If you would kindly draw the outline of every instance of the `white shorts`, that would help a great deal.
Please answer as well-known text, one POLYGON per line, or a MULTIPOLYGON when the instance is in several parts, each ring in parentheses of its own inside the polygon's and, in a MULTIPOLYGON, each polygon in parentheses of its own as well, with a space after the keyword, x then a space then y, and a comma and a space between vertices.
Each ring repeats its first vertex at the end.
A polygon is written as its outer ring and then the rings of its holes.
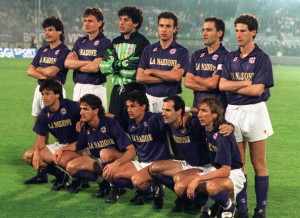
POLYGON ((100 167, 102 167, 102 160, 99 158, 94 157, 91 153, 89 148, 87 147, 83 149, 79 152, 82 156, 89 156, 97 162, 100 167))
POLYGON ((55 144, 48 144, 46 145, 50 152, 53 154, 55 153, 55 151, 62 147, 66 145, 67 144, 61 144, 57 142, 53 143, 55 144))
POLYGON ((134 161, 131 161, 137 170, 138 171, 139 171, 144 168, 152 164, 152 162, 141 162, 137 160, 132 160, 134 161))
POLYGON ((237 142, 241 142, 245 140, 249 142, 253 142, 262 140, 266 139, 274 133, 272 127, 270 119, 267 108, 265 102, 260 102, 260 103, 248 105, 228 105, 226 110, 225 119, 229 122, 233 124, 235 128, 234 133, 237 142))
MULTIPOLYGON (((32 106, 32 116, 33 116, 37 117, 40 113, 43 108, 44 108, 44 104, 42 98, 42 96, 39 90, 40 86, 41 85, 37 85, 36 89, 35 89, 33 101, 32 106)), ((66 92, 64 88, 63 89, 63 97, 66 98, 66 92)))
POLYGON ((107 111, 107 103, 106 88, 105 83, 100 85, 86 84, 84 84, 76 83, 74 88, 73 95, 73 100, 79 102, 80 99, 83 95, 88 94, 93 94, 97 96, 101 99, 103 107, 104 107, 105 111, 107 111))
POLYGON ((146 93, 146 95, 149 101, 149 111, 153 112, 154 113, 158 113, 162 112, 163 100, 163 99, 167 98, 165 97, 157 97, 150 95, 146 93))
POLYGON ((181 163, 182 167, 183 170, 194 169, 198 169, 202 171, 203 173, 204 171, 206 175, 207 174, 216 170, 217 169, 210 164, 208 164, 200 166, 193 166, 189 164, 184 160, 176 160, 174 161, 179 161, 181 163))

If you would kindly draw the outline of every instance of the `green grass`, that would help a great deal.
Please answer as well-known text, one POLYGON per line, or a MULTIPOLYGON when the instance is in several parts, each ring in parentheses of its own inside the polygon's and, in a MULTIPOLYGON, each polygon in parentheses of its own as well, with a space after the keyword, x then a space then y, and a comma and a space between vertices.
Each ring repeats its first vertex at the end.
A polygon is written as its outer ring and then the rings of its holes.
MULTIPOLYGON (((37 185, 23 185, 22 182, 35 174, 32 168, 26 165, 22 159, 23 152, 34 145, 35 135, 32 131, 33 121, 31 114, 31 106, 33 94, 36 84, 36 80, 27 76, 25 72, 32 59, 0 59, 0 78, 1 82, 0 91, 0 130, 1 134, 0 141, 1 156, 0 163, 1 168, 0 175, 1 186, 0 193, 0 217, 92 217, 96 216, 107 217, 185 217, 199 217, 199 213, 187 213, 173 214, 169 212, 173 205, 175 195, 166 189, 165 207, 159 212, 153 211, 150 204, 143 206, 129 206, 129 199, 135 194, 131 190, 120 198, 119 204, 111 205, 105 204, 103 199, 96 199, 91 196, 97 191, 97 185, 92 183, 92 187, 76 195, 71 195, 65 191, 57 192, 50 192, 51 184, 37 185)), ((285 66, 274 66, 275 87, 271 89, 272 96, 268 102, 268 107, 275 133, 268 141, 267 156, 268 168, 270 175, 270 187, 268 205, 268 217, 300 217, 300 210, 297 206, 300 193, 300 185, 299 165, 300 149, 298 140, 300 111, 300 72, 299 67, 285 66)), ((247 164, 249 183, 248 193, 250 213, 255 206, 255 199, 253 185, 253 171, 248 157, 247 164)), ((72 73, 70 72, 65 86, 68 98, 72 97, 73 84, 72 79, 72 73)), ((192 101, 192 91, 184 89, 183 97, 189 105, 192 101)), ((111 83, 108 81, 108 89, 111 90, 111 83)))

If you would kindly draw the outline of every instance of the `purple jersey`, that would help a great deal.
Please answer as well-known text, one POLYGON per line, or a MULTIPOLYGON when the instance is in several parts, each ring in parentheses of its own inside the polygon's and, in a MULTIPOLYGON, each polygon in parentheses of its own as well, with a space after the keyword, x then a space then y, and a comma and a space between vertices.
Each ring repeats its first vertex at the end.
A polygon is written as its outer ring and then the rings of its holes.
MULTIPOLYGON (((106 50, 111 45, 111 41, 102 33, 99 33, 93 40, 89 40, 89 39, 88 35, 79 38, 75 43, 72 50, 76 52, 79 58, 79 60, 92 61, 96 58, 100 58, 106 50)), ((73 79, 74 83, 89 84, 91 84, 98 85, 106 82, 106 78, 100 71, 100 70, 96 73, 94 73, 82 72, 78 70, 74 70, 73 77, 73 79)))
POLYGON ((177 129, 175 129, 171 124, 170 126, 172 137, 174 140, 179 150, 183 157, 183 158, 189 165, 194 166, 200 166, 205 165, 210 163, 210 161, 208 157, 208 152, 206 144, 205 132, 198 119, 198 118, 194 117, 191 121, 191 124, 185 128, 181 127, 177 129))
POLYGON ((78 135, 75 127, 77 122, 80 120, 80 109, 78 103, 67 99, 60 100, 60 106, 56 112, 52 112, 49 107, 44 107, 38 117, 33 129, 33 131, 42 136, 46 136, 50 132, 53 136, 59 140, 59 143, 64 144, 71 143, 77 141, 78 135))
POLYGON ((237 143, 233 133, 232 132, 229 136, 225 136, 222 134, 218 133, 219 129, 219 126, 216 126, 212 132, 206 131, 206 137, 208 146, 210 162, 214 167, 219 168, 223 165, 225 165, 231 167, 231 170, 236 169, 238 169, 242 167, 242 163, 240 154, 237 143))
POLYGON ((248 96, 237 94, 228 94, 228 104, 235 105, 240 105, 255 104, 263 101, 267 101, 270 96, 269 88, 274 85, 272 67, 271 61, 268 55, 256 45, 254 49, 247 57, 243 58, 240 57, 240 49, 235 51, 231 52, 226 56, 224 64, 224 68, 221 74, 221 77, 226 79, 235 81, 252 80, 252 84, 265 84, 265 90, 261 96, 248 96))
MULTIPOLYGON (((204 48, 194 52, 192 55, 190 63, 187 72, 191 73, 195 76, 199 76, 205 78, 212 77, 214 72, 216 71, 216 75, 220 75, 222 70, 225 57, 228 53, 229 51, 221 44, 219 48, 213 53, 209 54, 207 48, 204 48)), ((202 97, 209 96, 214 97, 218 99, 222 102, 223 107, 226 108, 227 104, 227 97, 225 92, 221 92, 218 88, 213 90, 207 91, 194 91, 194 99, 193 106, 196 107, 198 103, 198 102, 202 97)))
MULTIPOLYGON (((186 71, 188 66, 189 56, 188 50, 184 47, 175 41, 174 40, 169 47, 165 49, 162 48, 159 42, 153 44, 146 47, 143 52, 139 64, 139 68, 146 69, 156 69, 165 71, 169 71, 173 69, 175 65, 180 64, 180 68, 182 68, 186 71)), ((182 92, 181 85, 181 80, 178 82, 166 82, 154 84, 145 84, 147 94, 157 97, 164 97, 179 94, 182 92)))
POLYGON ((169 150, 169 146, 167 136, 167 126, 164 124, 163 119, 161 114, 154 114, 150 112, 146 112, 142 120, 139 124, 136 124, 134 120, 130 120, 129 127, 128 131, 130 135, 137 152, 138 158, 139 156, 139 161, 144 162, 150 162, 154 161, 159 160, 171 159, 172 157, 169 150))
MULTIPOLYGON (((40 67, 46 68, 45 67, 55 66, 60 69, 58 73, 56 74, 55 79, 55 80, 59 80, 62 84, 65 84, 68 69, 64 67, 64 63, 66 58, 70 51, 67 46, 63 43, 62 43, 52 50, 49 45, 40 48, 38 51, 31 64, 32 65, 37 68, 40 67)), ((38 83, 40 86, 43 81, 44 80, 38 79, 38 83)))
POLYGON ((121 152, 125 151, 126 147, 132 144, 129 138, 125 132, 120 126, 118 122, 111 118, 107 117, 103 117, 100 121, 95 131, 90 126, 86 124, 82 129, 78 137, 78 142, 76 150, 81 150, 87 147, 89 148, 91 153, 94 157, 99 158, 100 150, 106 148, 112 148, 117 150, 121 152))

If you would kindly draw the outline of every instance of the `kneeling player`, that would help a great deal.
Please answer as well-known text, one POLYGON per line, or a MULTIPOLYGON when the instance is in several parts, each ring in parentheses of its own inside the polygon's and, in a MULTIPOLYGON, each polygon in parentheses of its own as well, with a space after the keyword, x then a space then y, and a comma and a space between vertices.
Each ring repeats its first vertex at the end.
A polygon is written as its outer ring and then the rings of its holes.
POLYGON ((81 183, 83 179, 90 181, 96 181, 97 175, 102 174, 103 178, 109 181, 113 180, 114 175, 121 165, 129 161, 135 157, 136 153, 135 149, 130 140, 118 123, 118 122, 111 118, 104 116, 104 110, 100 98, 91 94, 85 94, 80 100, 80 109, 81 120, 84 124, 78 137, 78 143, 67 146, 60 149, 55 153, 55 161, 59 163, 62 156, 62 152, 67 150, 78 151, 88 148, 91 154, 86 156, 81 156, 68 162, 66 168, 67 172, 80 181, 77 182, 81 183))
MULTIPOLYGON (((198 111, 199 109, 198 117, 200 122, 206 129, 206 138, 208 145, 208 156, 212 165, 217 169, 212 172, 204 172, 186 177, 182 179, 175 184, 175 191, 180 197, 186 193, 187 197, 191 199, 195 197, 195 191, 207 193, 211 199, 222 206, 224 215, 227 214, 227 217, 233 217, 234 211, 234 206, 231 200, 235 200, 236 195, 242 190, 245 179, 244 175, 241 170, 242 165, 241 158, 234 135, 225 136, 218 133, 219 125, 224 122, 223 115, 223 109, 221 103, 215 98, 208 97, 201 100, 198 105, 198 111)), ((203 213, 207 213, 207 211, 202 209, 203 213)))

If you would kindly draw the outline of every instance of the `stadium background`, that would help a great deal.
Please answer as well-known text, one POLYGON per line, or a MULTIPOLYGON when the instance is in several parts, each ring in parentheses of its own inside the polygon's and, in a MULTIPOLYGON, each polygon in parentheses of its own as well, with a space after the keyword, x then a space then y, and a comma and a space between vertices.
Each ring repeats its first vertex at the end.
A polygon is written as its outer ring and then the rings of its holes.
MULTIPOLYGON (((230 49, 236 49, 235 43, 233 22, 235 17, 242 13, 252 13, 260 20, 260 31, 257 37, 256 42, 271 55, 274 67, 275 87, 271 89, 272 96, 268 102, 269 109, 275 133, 268 141, 268 148, 267 157, 270 176, 270 187, 268 209, 268 217, 300 217, 300 210, 297 206, 300 194, 299 183, 299 146, 298 137, 299 133, 300 81, 299 66, 288 65, 300 65, 300 39, 300 0, 275 1, 267 0, 190 0, 184 1, 174 0, 128 1, 110 0, 95 1, 89 0, 83 1, 67 0, 63 1, 53 0, 0 0, 0 48, 30 48, 32 37, 36 37, 38 47, 42 45, 43 33, 41 23, 44 18, 54 15, 62 17, 65 24, 66 42, 70 47, 78 37, 83 34, 81 30, 82 22, 82 13, 86 7, 102 7, 106 21, 105 33, 111 39, 119 35, 117 11, 121 6, 134 4, 140 7, 144 13, 144 22, 141 32, 145 34, 152 43, 158 40, 156 34, 157 15, 162 11, 169 10, 176 12, 179 17, 180 32, 178 41, 189 48, 190 53, 203 46, 200 31, 204 18, 208 16, 218 16, 224 19, 226 23, 226 29, 224 44, 230 49)), ((53 193, 49 191, 51 185, 29 186, 22 185, 23 180, 34 174, 33 170, 22 161, 23 152, 33 145, 35 136, 31 130, 34 121, 30 115, 32 96, 37 81, 26 76, 26 70, 32 59, 14 59, 0 58, 0 123, 0 167, 0 217, 77 217, 81 216, 90 217, 98 215, 104 217, 169 217, 196 217, 200 214, 188 213, 174 215, 170 212, 175 196, 167 190, 164 208, 159 212, 153 212, 150 205, 135 207, 129 205, 128 201, 134 195, 133 190, 120 198, 120 203, 113 205, 104 204, 102 199, 94 199, 90 196, 97 191, 97 187, 94 183, 91 188, 76 195, 71 195, 66 192, 53 193)), ((71 79, 72 72, 70 70, 66 84, 67 96, 71 97, 74 84, 71 79)), ((249 190, 249 199, 250 209, 254 208, 253 183, 250 179, 249 190)), ((192 91, 184 89, 183 97, 189 105, 192 98, 192 91)), ((254 177, 248 157, 248 168, 249 179, 254 177)), ((108 88, 111 89, 111 85, 108 81, 108 88)))

